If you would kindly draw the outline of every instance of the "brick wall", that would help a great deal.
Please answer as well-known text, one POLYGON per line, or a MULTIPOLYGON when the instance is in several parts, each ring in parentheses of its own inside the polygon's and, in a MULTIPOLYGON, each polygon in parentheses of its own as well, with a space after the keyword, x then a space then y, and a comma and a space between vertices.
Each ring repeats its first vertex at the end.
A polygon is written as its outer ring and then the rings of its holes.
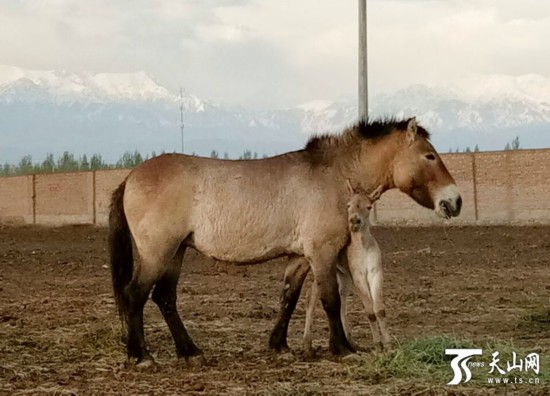
POLYGON ((510 174, 509 178, 510 204, 513 208, 512 215, 512 220, 519 222, 527 222, 533 219, 544 220, 550 223, 550 186, 548 178, 550 175, 550 150, 543 151, 521 151, 510 157, 510 174))
POLYGON ((77 173, 70 173, 39 175, 35 176, 35 187, 36 197, 35 201, 36 223, 48 225, 69 224, 94 224, 94 189, 93 172, 79 172, 77 173))
POLYGON ((19 176, 13 177, 0 178, 0 223, 11 224, 18 224, 33 223, 33 176, 19 176))
MULTIPOLYGON (((457 154, 445 154, 441 156, 460 188, 463 200, 463 210, 459 218, 453 220, 447 224, 511 224, 550 223, 550 184, 546 179, 550 173, 550 149, 457 154)), ((0 178, 0 223, 39 224, 55 225, 64 224, 89 224, 106 225, 111 193, 128 174, 129 170, 107 170, 101 171, 0 178)), ((408 197, 397 191, 388 191, 377 204, 373 219, 377 224, 395 224, 410 225, 447 223, 432 212, 421 207, 408 197)))
POLYGON ((96 197, 95 203, 96 213, 96 223, 100 225, 106 225, 108 222, 108 216, 111 196, 113 192, 129 173, 129 170, 110 170, 108 171, 96 171, 95 175, 96 175, 95 189, 96 197))

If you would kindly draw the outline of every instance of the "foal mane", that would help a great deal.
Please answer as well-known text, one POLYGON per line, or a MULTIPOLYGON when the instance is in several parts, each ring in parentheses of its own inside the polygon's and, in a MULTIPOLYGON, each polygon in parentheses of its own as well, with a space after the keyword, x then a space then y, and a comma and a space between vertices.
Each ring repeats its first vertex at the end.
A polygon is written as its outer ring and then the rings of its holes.
MULTIPOLYGON (((304 150, 308 152, 321 154, 322 153, 340 147, 347 147, 358 144, 362 140, 373 140, 382 138, 392 133, 393 131, 406 132, 409 119, 398 120, 392 117, 382 118, 371 121, 360 121, 350 127, 346 128, 341 134, 325 134, 313 136, 308 140, 304 150)), ((417 125, 417 134, 422 137, 428 140, 430 139, 430 135, 428 131, 419 125, 417 125)))

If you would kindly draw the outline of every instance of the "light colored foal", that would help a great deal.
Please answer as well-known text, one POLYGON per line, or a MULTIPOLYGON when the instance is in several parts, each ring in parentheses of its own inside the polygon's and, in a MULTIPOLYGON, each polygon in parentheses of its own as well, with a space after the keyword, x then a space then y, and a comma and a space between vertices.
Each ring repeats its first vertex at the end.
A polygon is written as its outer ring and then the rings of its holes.
MULTIPOLYGON (((352 346, 356 347, 351 337, 351 333, 347 317, 347 299, 351 292, 351 287, 353 283, 364 305, 372 332, 375 345, 380 346, 390 343, 391 339, 386 327, 385 308, 382 291, 383 279, 383 272, 380 248, 370 231, 369 222, 369 215, 374 202, 378 200, 383 190, 381 186, 370 194, 359 188, 354 189, 348 181, 348 187, 351 197, 348 203, 348 225, 350 230, 351 240, 347 248, 346 255, 337 267, 337 277, 341 302, 341 317, 345 333, 352 346)), ((306 351, 312 351, 312 337, 311 330, 314 310, 319 297, 317 284, 313 281, 306 313, 306 321, 303 340, 306 351)))

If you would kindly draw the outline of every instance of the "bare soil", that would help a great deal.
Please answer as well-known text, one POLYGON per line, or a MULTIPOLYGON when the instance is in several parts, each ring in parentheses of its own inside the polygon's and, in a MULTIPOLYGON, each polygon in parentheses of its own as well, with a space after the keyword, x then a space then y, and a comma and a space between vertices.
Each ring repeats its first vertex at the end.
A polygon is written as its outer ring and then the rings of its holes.
MULTIPOLYGON (((156 370, 142 371, 125 365, 124 335, 113 303, 106 247, 106 230, 84 226, 52 228, 34 227, 0 228, 0 393, 5 394, 300 394, 444 394, 501 393, 503 388, 450 388, 441 383, 425 383, 409 378, 380 378, 357 369, 361 361, 341 361, 332 357, 327 350, 328 326, 322 309, 318 307, 314 329, 318 352, 316 358, 308 358, 302 353, 301 338, 304 322, 305 287, 290 328, 289 343, 295 354, 279 356, 268 351, 267 340, 276 316, 286 259, 258 265, 242 266, 209 260, 193 251, 187 252, 179 286, 178 309, 194 340, 205 352, 207 365, 193 369, 177 359, 170 334, 155 305, 148 301, 145 312, 146 334, 150 349, 159 364, 156 370)), ((550 349, 550 324, 531 319, 550 306, 550 227, 528 227, 374 228, 373 232, 384 252, 386 304, 390 330, 398 341, 443 334, 475 341, 502 340, 547 354, 550 349)), ((367 318, 358 299, 354 295, 349 304, 351 322, 357 342, 367 347, 372 344, 367 318)), ((518 394, 550 394, 547 383, 536 386, 508 387, 507 391, 518 394)))

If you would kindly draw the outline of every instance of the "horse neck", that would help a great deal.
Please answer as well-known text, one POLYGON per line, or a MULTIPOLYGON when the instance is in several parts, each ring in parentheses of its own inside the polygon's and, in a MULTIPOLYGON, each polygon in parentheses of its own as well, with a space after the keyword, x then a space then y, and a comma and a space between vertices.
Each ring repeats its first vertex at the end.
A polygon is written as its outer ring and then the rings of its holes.
MULTIPOLYGON (((359 185, 368 191, 372 191, 382 184, 384 187, 383 191, 395 188, 393 177, 394 161, 402 146, 402 140, 398 139, 404 134, 393 133, 380 139, 356 140, 350 140, 334 147, 330 151, 313 169, 318 172, 317 178, 326 182, 324 187, 328 195, 330 190, 337 195, 342 204, 349 200, 349 193, 345 183, 347 179, 359 185)), ((299 156, 311 156, 305 151, 301 151, 299 156)))
POLYGON ((384 186, 384 191, 395 188, 393 176, 394 162, 401 148, 402 143, 401 134, 394 133, 380 139, 374 140, 366 140, 362 142, 361 149, 349 170, 353 178, 369 191, 376 189, 380 185, 384 186))

